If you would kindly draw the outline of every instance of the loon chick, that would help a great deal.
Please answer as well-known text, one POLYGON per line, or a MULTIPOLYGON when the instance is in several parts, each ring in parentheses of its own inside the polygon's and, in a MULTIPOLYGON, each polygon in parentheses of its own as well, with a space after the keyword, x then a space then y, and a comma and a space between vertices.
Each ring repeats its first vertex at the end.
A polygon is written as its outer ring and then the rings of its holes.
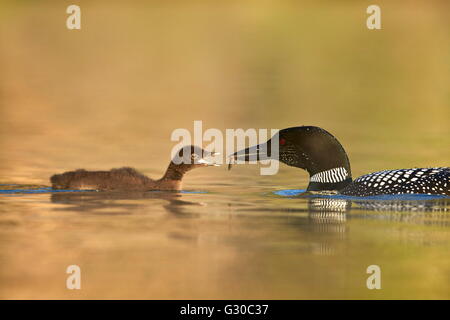
POLYGON ((400 194, 429 194, 450 195, 450 167, 401 169, 395 170, 386 170, 365 175, 353 180, 348 157, 344 149, 338 140, 324 129, 313 126, 300 126, 281 130, 265 143, 241 150, 230 156, 236 160, 249 160, 276 159, 288 165, 306 170, 311 175, 307 191, 337 191, 342 195, 357 196, 389 195, 400 194), (278 157, 271 149, 272 144, 279 147, 278 157))
POLYGON ((215 164, 204 159, 206 157, 214 156, 219 153, 209 152, 195 146, 187 146, 180 149, 178 153, 171 161, 163 177, 158 180, 151 179, 132 168, 125 167, 108 171, 88 171, 81 169, 54 175, 50 178, 53 189, 91 190, 112 191, 148 191, 152 190, 179 191, 182 187, 182 179, 185 173, 195 168, 214 165, 215 164))

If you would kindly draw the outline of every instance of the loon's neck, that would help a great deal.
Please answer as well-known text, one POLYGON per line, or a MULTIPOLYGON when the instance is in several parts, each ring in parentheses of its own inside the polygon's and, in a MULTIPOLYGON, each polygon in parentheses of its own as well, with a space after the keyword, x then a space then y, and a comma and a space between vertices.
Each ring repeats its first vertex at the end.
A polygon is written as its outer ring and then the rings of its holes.
POLYGON ((178 165, 173 162, 171 162, 166 171, 164 175, 159 181, 168 181, 166 180, 181 181, 183 178, 184 174, 188 171, 187 167, 182 165, 178 165))
POLYGON ((352 183, 351 173, 347 171, 344 167, 338 167, 336 168, 330 169, 318 172, 310 176, 310 181, 308 186, 307 191, 330 191, 334 190, 339 191, 343 189, 352 183))

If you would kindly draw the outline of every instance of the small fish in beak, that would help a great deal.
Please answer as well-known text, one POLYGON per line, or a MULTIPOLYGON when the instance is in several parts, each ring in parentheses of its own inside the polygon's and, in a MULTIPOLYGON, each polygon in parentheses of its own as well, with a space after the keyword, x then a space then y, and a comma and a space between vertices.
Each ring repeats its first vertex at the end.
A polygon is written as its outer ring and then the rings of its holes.
POLYGON ((210 152, 204 151, 204 156, 200 159, 195 162, 198 164, 203 164, 207 166, 220 166, 220 164, 218 164, 212 161, 207 160, 204 158, 214 157, 221 154, 218 152, 210 152))

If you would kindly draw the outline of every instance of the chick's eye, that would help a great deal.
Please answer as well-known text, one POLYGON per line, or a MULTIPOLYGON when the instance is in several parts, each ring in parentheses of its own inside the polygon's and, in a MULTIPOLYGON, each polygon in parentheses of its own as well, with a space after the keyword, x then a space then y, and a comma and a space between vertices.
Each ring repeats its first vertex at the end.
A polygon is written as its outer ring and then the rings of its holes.
POLYGON ((281 146, 285 145, 286 144, 286 140, 284 138, 280 138, 279 143, 281 146))

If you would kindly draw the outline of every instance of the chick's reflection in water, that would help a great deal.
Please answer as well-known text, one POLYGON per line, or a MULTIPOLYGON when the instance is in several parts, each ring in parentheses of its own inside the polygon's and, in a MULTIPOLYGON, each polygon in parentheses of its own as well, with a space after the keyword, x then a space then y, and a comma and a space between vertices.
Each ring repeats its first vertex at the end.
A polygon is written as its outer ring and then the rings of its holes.
POLYGON ((204 206, 204 203, 184 200, 182 199, 183 195, 181 193, 173 192, 147 191, 148 192, 130 191, 128 192, 73 192, 53 193, 51 196, 51 203, 62 204, 67 206, 55 208, 55 210, 71 211, 84 213, 108 215, 129 215, 139 210, 148 207, 155 208, 153 201, 165 200, 161 207, 168 213, 173 216, 180 217, 187 217, 196 216, 196 214, 183 209, 187 206, 204 206), (132 200, 139 200, 134 202, 132 200))

